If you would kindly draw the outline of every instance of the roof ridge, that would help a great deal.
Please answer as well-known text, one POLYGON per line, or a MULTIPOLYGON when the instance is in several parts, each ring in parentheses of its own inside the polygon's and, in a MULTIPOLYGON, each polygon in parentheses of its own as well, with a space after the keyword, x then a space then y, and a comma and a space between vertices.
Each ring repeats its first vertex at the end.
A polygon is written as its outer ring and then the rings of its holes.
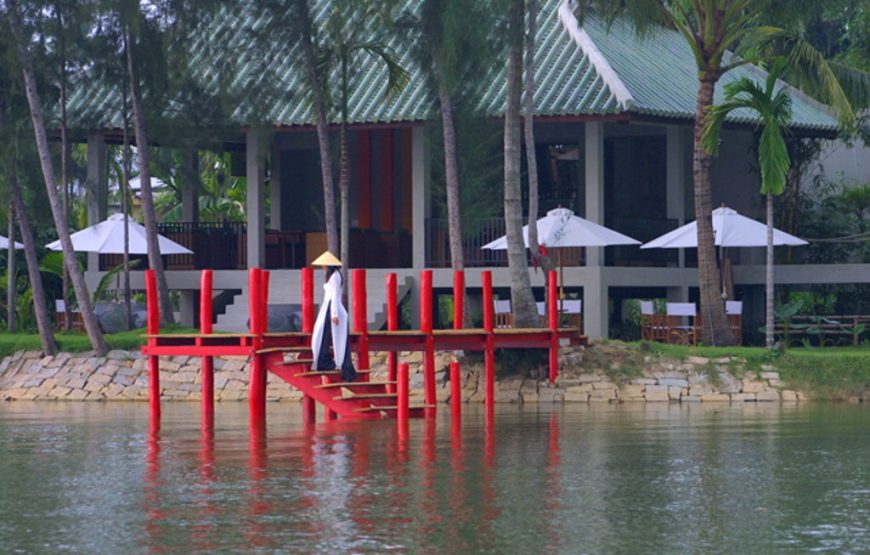
POLYGON ((571 7, 573 0, 564 0, 558 11, 560 20, 563 26, 575 42, 582 50, 624 110, 630 110, 635 106, 635 100, 631 93, 590 37, 579 25, 571 7))

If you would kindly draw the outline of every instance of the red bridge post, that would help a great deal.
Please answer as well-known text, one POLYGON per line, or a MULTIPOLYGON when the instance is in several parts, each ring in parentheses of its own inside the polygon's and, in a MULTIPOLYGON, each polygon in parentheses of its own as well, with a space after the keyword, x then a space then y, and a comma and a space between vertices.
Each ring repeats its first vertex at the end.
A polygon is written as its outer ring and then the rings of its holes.
MULTIPOLYGON (((425 404, 433 406, 436 404, 436 390, 433 329, 433 303, 432 270, 422 270, 420 275, 421 281, 421 307, 420 311, 421 317, 420 327, 422 333, 426 335, 423 370, 424 374, 424 384, 425 404)), ((435 417, 435 408, 425 408, 427 417, 435 417)))
POLYGON ((265 368, 263 364, 262 356, 255 352, 261 348, 262 340, 262 326, 261 319, 263 312, 261 307, 263 300, 262 290, 263 282, 260 268, 250 268, 249 273, 249 325, 250 333, 254 335, 252 344, 255 351, 251 359, 251 366, 249 390, 249 411, 252 422, 265 419, 265 368))
POLYGON ((450 398, 451 404, 451 424, 453 428, 459 428, 461 425, 461 406, 462 402, 461 387, 460 366, 458 362, 451 362, 450 367, 450 374, 451 394, 450 398))
MULTIPOLYGON (((314 305, 314 272, 312 267, 306 267, 301 270, 301 290, 302 296, 301 300, 302 312, 302 333, 312 334, 315 320, 314 305)), ((304 395, 302 400, 303 406, 303 421, 307 424, 314 424, 316 420, 316 404, 314 399, 308 395, 304 395)))
POLYGON ((458 330, 463 328, 464 310, 464 294, 465 290, 464 277, 464 271, 459 270, 454 272, 453 292, 454 302, 453 329, 458 330))
POLYGON ((549 380, 552 384, 556 381, 558 373, 558 360, 559 338, 558 334, 559 324, 559 314, 557 300, 557 275, 555 271, 548 272, 548 285, 547 289, 548 301, 548 320, 551 336, 549 350, 549 380))
MULTIPOLYGON (((389 273, 386 278, 387 318, 387 331, 398 331, 398 308, 397 277, 396 273, 389 273)), ((388 382, 397 382, 398 354, 394 351, 388 352, 388 382)), ((397 388, 393 383, 387 385, 387 393, 395 393, 397 388)))
MULTIPOLYGON (((154 270, 149 269, 145 271, 145 278, 147 309, 147 322, 148 346, 156 346, 157 341, 155 337, 159 332, 160 321, 159 304, 157 294, 156 276, 154 270)), ((159 374, 159 356, 148 354, 149 402, 151 424, 154 429, 158 429, 161 416, 159 374)))
MULTIPOLYGON (((214 368, 212 356, 203 356, 201 364, 202 381, 201 390, 201 417, 203 430, 209 430, 213 429, 214 409, 214 368)), ((213 274, 212 270, 205 269, 201 274, 200 299, 200 333, 209 334, 213 333, 212 317, 213 313, 212 306, 213 274)))
MULTIPOLYGON (((368 344, 367 323, 367 306, 366 273, 365 269, 352 269, 352 284, 353 296, 352 303, 353 317, 353 329, 355 333, 359 334, 359 338, 357 354, 359 370, 368 370, 370 367, 370 361, 368 344)), ((360 375, 360 381, 368 381, 368 372, 360 375)))
POLYGON ((397 401, 397 423, 399 440, 404 441, 408 439, 409 429, 409 367, 407 363, 403 363, 398 366, 397 401))
POLYGON ((494 385, 495 377, 494 354, 494 313, 493 294, 492 275, 491 271, 484 271, 481 275, 483 294, 483 305, 484 329, 487 334, 485 353, 485 405, 487 418, 494 414, 494 385))

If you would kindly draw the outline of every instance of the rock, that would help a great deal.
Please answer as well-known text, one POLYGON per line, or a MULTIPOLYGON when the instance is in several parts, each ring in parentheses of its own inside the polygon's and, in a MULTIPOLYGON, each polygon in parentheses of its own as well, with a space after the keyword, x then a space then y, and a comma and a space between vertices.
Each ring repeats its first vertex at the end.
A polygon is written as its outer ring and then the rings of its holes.
POLYGON ((710 363, 710 359, 704 357, 694 356, 689 356, 686 360, 687 363, 694 365, 706 365, 710 363))
POLYGON ((733 402, 756 402, 756 393, 734 393, 730 395, 733 402))
POLYGON ((62 386, 57 386, 52 389, 48 395, 49 397, 58 399, 66 397, 72 390, 69 388, 62 386))
POLYGON ((602 376, 594 374, 581 374, 578 378, 578 382, 581 384, 590 383, 601 381, 602 376))
POLYGON ((772 380, 781 380, 779 372, 773 371, 765 371, 761 372, 761 379, 772 380))
POLYGON ((589 392, 571 391, 566 391, 563 398, 564 402, 579 403, 587 403, 589 400, 590 394, 589 392))
POLYGON ((539 403, 550 403, 563 402, 565 394, 563 390, 556 388, 541 388, 538 392, 539 399, 539 403))
POLYGON ((668 393, 670 400, 675 400, 679 401, 683 396, 688 394, 688 389, 675 386, 669 386, 668 393))
POLYGON ((112 360, 131 360, 132 358, 130 351, 119 350, 111 350, 105 357, 112 360))
POLYGON ((655 385, 657 386, 647 386, 646 388, 644 397, 647 402, 666 402, 670 401, 668 386, 655 385))
POLYGON ((592 392, 593 388, 592 384, 585 384, 581 385, 568 387, 564 390, 567 392, 578 393, 587 393, 592 392))
POLYGON ((638 378, 630 381, 631 384, 638 385, 655 385, 658 380, 651 378, 638 378))
POLYGON ((687 379, 677 378, 672 378, 663 378, 658 380, 658 384, 662 386, 672 386, 680 388, 684 388, 688 387, 689 383, 687 379))
POLYGON ((522 392, 522 401, 524 404, 539 403, 539 394, 536 392, 522 392))
POLYGON ((730 402, 730 396, 726 394, 718 393, 710 393, 712 394, 701 395, 701 402, 730 402))
POLYGON ((593 390, 615 390, 617 386, 615 383, 608 381, 604 381, 600 382, 593 382, 592 384, 593 390))
POLYGON ((714 389, 708 385, 691 385, 688 392, 689 396, 696 396, 700 397, 706 395, 714 393, 714 389))
POLYGON ((702 398, 701 396, 694 395, 686 395, 681 397, 680 402, 683 403, 690 403, 701 402, 702 398))
POLYGON ((594 389, 591 393, 589 397, 589 402, 608 402, 617 399, 617 391, 614 387, 613 389, 594 389))

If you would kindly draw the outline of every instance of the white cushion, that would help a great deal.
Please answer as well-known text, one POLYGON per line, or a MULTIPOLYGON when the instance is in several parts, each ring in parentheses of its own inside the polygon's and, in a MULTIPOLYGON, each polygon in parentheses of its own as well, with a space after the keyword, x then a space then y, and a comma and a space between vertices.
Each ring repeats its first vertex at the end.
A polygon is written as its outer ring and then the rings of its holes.
POLYGON ((696 316, 696 307, 695 303, 666 303, 666 311, 668 316, 696 316))

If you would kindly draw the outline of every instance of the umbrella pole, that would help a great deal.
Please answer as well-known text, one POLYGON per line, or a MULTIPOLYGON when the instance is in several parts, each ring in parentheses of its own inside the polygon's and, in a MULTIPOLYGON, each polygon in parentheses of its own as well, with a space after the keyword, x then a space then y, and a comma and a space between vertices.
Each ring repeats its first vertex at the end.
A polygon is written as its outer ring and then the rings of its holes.
POLYGON ((564 289, 564 269, 562 257, 562 248, 559 248, 558 251, 559 276, 559 309, 560 315, 563 311, 564 289))

